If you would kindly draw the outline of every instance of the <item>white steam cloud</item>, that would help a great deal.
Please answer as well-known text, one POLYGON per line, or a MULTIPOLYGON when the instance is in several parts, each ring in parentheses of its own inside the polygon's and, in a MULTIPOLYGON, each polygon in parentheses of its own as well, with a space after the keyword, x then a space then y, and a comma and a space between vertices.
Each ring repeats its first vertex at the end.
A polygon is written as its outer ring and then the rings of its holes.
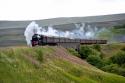
POLYGON ((75 24, 76 28, 70 31, 66 31, 58 30, 54 29, 52 26, 48 26, 48 27, 47 31, 45 28, 41 27, 34 21, 32 22, 27 26, 25 31, 24 34, 25 37, 27 42, 27 45, 31 46, 32 35, 33 36, 35 34, 39 34, 49 36, 64 37, 73 39, 77 38, 82 39, 91 39, 95 38, 95 36, 98 32, 102 31, 100 30, 96 27, 92 27, 89 25, 85 26, 85 23, 79 24, 75 24))

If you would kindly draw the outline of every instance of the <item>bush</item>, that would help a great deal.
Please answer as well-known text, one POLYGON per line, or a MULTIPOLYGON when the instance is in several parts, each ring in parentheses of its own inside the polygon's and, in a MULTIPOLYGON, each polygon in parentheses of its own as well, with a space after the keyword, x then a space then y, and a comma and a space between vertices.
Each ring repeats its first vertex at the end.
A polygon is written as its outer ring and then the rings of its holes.
POLYGON ((125 47, 122 47, 121 50, 124 51, 125 51, 125 47))
POLYGON ((105 65, 108 65, 113 64, 111 60, 106 58, 104 58, 103 61, 105 65))
POLYGON ((79 53, 81 58, 84 59, 91 55, 93 55, 98 56, 102 58, 102 53, 93 48, 89 46, 81 46, 79 53))
POLYGON ((99 44, 95 44, 94 46, 93 44, 93 48, 98 51, 101 51, 101 46, 99 44))
POLYGON ((91 49, 91 54, 90 55, 98 56, 98 57, 102 58, 103 54, 102 56, 102 53, 94 49, 91 49))
POLYGON ((111 65, 107 65, 101 68, 103 70, 107 72, 115 73, 120 75, 125 76, 125 69, 121 67, 118 66, 118 64, 109 64, 111 65))
POLYGON ((83 59, 88 57, 88 56, 92 54, 92 51, 90 47, 86 46, 81 46, 80 49, 79 53, 80 53, 81 58, 83 58, 83 59))
POLYGON ((68 50, 72 55, 76 55, 74 56, 80 57, 79 53, 74 49, 73 48, 69 48, 68 50))
POLYGON ((109 64, 111 65, 107 65, 101 68, 102 70, 114 73, 118 67, 118 65, 116 64, 109 64))
POLYGON ((115 55, 110 58, 113 63, 116 63, 120 65, 125 64, 125 52, 121 51, 119 52, 115 55))
POLYGON ((98 56, 97 56, 91 55, 93 56, 88 56, 87 59, 88 62, 93 65, 99 68, 103 67, 104 65, 104 63, 102 59, 98 56))

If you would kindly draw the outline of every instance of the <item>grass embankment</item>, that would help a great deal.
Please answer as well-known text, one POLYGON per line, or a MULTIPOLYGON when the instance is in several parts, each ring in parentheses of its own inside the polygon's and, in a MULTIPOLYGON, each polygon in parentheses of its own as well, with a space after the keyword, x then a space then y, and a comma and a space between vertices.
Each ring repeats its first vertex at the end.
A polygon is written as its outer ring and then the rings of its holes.
POLYGON ((109 73, 104 72, 90 65, 84 61, 80 61, 81 59, 78 58, 74 56, 73 57, 63 48, 52 47, 54 48, 48 47, 40 47, 32 48, 22 47, 20 48, 16 47, 12 47, 10 48, 0 49, 0 83, 125 83, 125 77, 109 73), (61 54, 67 55, 68 57, 66 58, 61 56, 61 54), (79 64, 78 60, 79 61, 81 62, 79 64), (57 50, 58 48, 58 52, 57 50))

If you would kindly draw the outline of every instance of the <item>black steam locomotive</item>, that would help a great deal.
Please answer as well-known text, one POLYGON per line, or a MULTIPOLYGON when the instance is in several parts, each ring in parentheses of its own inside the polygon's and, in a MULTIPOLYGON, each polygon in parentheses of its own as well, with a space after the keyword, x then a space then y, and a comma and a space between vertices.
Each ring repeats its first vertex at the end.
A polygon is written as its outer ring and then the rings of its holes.
POLYGON ((83 39, 72 39, 60 37, 50 37, 42 35, 36 34, 35 33, 32 37, 31 44, 32 42, 32 46, 40 45, 44 46, 45 45, 53 45, 51 46, 60 45, 68 48, 76 46, 74 47, 76 47, 82 44, 106 44, 107 42, 107 40, 97 40, 83 39))

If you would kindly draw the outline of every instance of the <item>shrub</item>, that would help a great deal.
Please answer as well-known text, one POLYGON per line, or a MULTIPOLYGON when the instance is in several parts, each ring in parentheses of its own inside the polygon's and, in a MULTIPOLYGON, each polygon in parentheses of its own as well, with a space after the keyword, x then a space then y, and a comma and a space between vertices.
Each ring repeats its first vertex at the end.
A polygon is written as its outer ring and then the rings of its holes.
POLYGON ((121 67, 118 66, 118 64, 109 64, 111 65, 107 65, 101 68, 103 70, 107 72, 115 73, 120 75, 125 76, 125 69, 121 67))
POLYGON ((121 50, 124 51, 125 51, 125 47, 122 47, 121 50))
POLYGON ((74 56, 80 57, 79 53, 74 49, 73 48, 69 48, 68 50, 72 55, 76 55, 74 56))
POLYGON ((93 55, 98 56, 102 58, 101 52, 100 52, 93 48, 89 46, 81 46, 79 53, 81 58, 84 58, 82 59, 89 57, 87 56, 93 55))
POLYGON ((88 56, 87 59, 88 62, 93 65, 99 68, 102 68, 100 67, 104 66, 103 60, 98 56, 97 56, 91 55, 93 56, 88 56))
POLYGON ((110 58, 113 63, 116 63, 120 65, 125 64, 125 52, 121 51, 119 52, 115 55, 110 58))
POLYGON ((94 46, 93 44, 93 48, 98 51, 101 51, 101 46, 99 44, 95 44, 94 46))
POLYGON ((91 54, 90 55, 98 56, 98 57, 102 58, 102 53, 94 49, 91 49, 91 54))
POLYGON ((90 55, 92 54, 92 49, 91 51, 90 47, 86 46, 81 46, 80 49, 79 53, 80 53, 81 58, 86 58, 90 55))
POLYGON ((111 65, 107 65, 101 68, 101 69, 105 71, 112 72, 112 73, 116 71, 114 70, 119 67, 118 66, 117 64, 109 64, 111 65))
POLYGON ((105 65, 108 65, 113 64, 111 60, 109 59, 104 58, 103 61, 105 65))

